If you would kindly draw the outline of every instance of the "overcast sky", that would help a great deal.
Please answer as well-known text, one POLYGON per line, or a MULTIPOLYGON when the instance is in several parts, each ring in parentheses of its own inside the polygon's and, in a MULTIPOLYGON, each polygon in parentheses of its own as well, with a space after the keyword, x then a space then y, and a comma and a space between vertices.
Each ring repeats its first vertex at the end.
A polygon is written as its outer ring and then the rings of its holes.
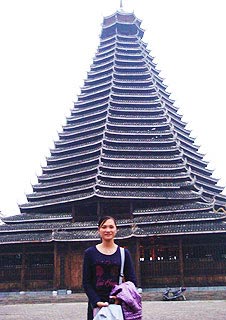
MULTIPOLYGON (((17 204, 26 202, 25 194, 32 191, 31 185, 37 182, 36 175, 41 173, 41 165, 45 165, 45 158, 50 155, 49 150, 57 136, 78 95, 89 70, 98 45, 103 16, 109 15, 119 9, 120 0, 0 0, 0 146, 1 150, 0 161, 0 211, 6 215, 19 213, 17 204)), ((175 105, 179 107, 183 118, 200 148, 200 152, 206 154, 205 158, 209 163, 208 168, 215 170, 213 176, 220 179, 219 185, 226 186, 226 148, 225 144, 226 108, 225 94, 226 90, 226 56, 225 35, 226 25, 224 0, 124 0, 124 11, 132 11, 143 21, 142 26, 145 30, 144 39, 161 72, 172 98, 176 100, 175 105)))

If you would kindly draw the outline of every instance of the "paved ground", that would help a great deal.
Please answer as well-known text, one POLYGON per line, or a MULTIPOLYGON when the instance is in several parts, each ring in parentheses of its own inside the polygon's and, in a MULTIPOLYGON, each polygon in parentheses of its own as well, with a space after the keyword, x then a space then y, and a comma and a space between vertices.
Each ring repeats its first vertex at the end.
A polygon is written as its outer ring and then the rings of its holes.
MULTIPOLYGON (((58 303, 70 303, 87 302, 87 296, 83 293, 62 294, 53 295, 52 291, 46 292, 41 291, 39 292, 0 292, 0 305, 13 304, 40 304, 47 303, 51 304, 58 303)), ((190 301, 199 300, 226 300, 226 286, 224 287, 210 287, 206 288, 202 287, 198 288, 194 288, 190 287, 185 292, 186 299, 190 301)), ((142 301, 161 301, 164 288, 156 288, 154 289, 149 289, 145 290, 142 294, 142 301)))
MULTIPOLYGON (((226 300, 211 300, 199 301, 195 301, 166 302, 158 301, 143 301, 143 320, 215 320, 213 319, 222 320, 226 319, 226 300)), ((73 320, 86 320, 86 302, 77 302, 73 303, 69 302, 67 303, 47 303, 37 304, 39 303, 31 304, 2 304, 0 307, 0 320, 73 320)))

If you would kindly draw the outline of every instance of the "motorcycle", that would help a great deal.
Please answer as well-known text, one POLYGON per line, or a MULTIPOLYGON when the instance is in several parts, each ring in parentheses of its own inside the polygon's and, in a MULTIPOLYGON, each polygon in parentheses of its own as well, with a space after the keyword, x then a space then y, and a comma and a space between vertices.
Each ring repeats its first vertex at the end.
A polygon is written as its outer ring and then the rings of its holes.
POLYGON ((183 293, 184 291, 185 293, 186 289, 185 287, 180 287, 179 289, 174 291, 170 288, 167 288, 164 292, 162 298, 163 301, 185 301, 186 299, 186 298, 183 293))

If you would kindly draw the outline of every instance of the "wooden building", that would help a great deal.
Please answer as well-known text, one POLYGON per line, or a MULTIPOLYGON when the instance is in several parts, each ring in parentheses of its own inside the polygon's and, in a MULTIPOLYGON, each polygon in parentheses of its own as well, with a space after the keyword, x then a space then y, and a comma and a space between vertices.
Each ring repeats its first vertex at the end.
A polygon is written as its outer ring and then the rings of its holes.
POLYGON ((4 224, 0 226, 0 291, 11 290, 70 289, 74 291, 82 291, 81 280, 83 253, 85 248, 99 241, 97 231, 97 220, 102 215, 107 214, 117 217, 119 230, 117 236, 119 244, 129 248, 133 257, 140 287, 193 286, 226 285, 226 218, 225 209, 226 199, 221 193, 223 189, 217 185, 218 180, 214 179, 194 141, 177 111, 150 53, 142 39, 144 32, 141 27, 141 21, 133 14, 120 10, 111 16, 104 18, 99 46, 77 101, 53 148, 37 184, 33 185, 33 193, 27 195, 27 203, 20 205, 21 214, 3 218, 4 224))

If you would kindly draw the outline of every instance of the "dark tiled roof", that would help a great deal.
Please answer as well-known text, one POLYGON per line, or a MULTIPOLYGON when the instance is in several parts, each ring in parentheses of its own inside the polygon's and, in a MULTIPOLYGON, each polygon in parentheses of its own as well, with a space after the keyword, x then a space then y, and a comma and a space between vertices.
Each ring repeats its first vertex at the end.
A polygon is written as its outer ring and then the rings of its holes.
MULTIPOLYGON (((159 234, 164 235, 197 233, 226 232, 226 216, 224 212, 214 212, 210 210, 189 211, 184 208, 184 212, 179 210, 179 205, 177 208, 178 213, 171 213, 168 211, 162 212, 156 209, 156 211, 149 209, 149 215, 143 215, 144 211, 130 219, 117 219, 118 231, 117 238, 122 239, 132 237, 144 237, 159 234)), ((97 232, 97 221, 77 222, 63 221, 53 221, 46 217, 46 221, 42 221, 42 217, 38 223, 38 215, 32 222, 28 214, 27 221, 24 216, 24 222, 16 223, 10 223, 0 226, 0 243, 38 242, 42 241, 46 242, 51 241, 77 241, 98 240, 99 236, 97 232)), ((63 218, 69 218, 66 214, 63 218)))
POLYGON ((167 213, 186 212, 197 212, 204 211, 204 210, 209 212, 209 211, 213 210, 214 201, 210 201, 208 202, 191 202, 184 204, 176 204, 168 206, 163 206, 159 205, 159 206, 154 208, 138 209, 134 210, 134 215, 145 215, 143 214, 151 215, 154 213, 167 213))
POLYGON ((98 191, 98 195, 103 197, 116 198, 134 198, 159 199, 192 199, 192 200, 197 198, 197 200, 200 196, 199 194, 194 192, 180 191, 175 190, 171 192, 169 191, 158 191, 154 192, 150 191, 147 188, 147 191, 136 191, 138 190, 132 191, 128 190, 124 191, 116 190, 118 191, 105 190, 101 191, 101 190, 98 191))
POLYGON ((48 214, 34 213, 30 214, 26 213, 27 214, 20 214, 12 216, 4 217, 1 219, 6 223, 12 223, 28 222, 43 221, 70 220, 72 219, 71 214, 64 213, 54 214, 55 213, 48 214))
POLYGON ((194 234, 220 232, 226 232, 226 223, 224 222, 211 222, 207 221, 209 222, 192 223, 180 224, 181 223, 175 224, 163 224, 158 226, 152 225, 154 226, 147 226, 137 227, 137 228, 134 234, 137 236, 142 236, 140 237, 148 236, 152 236, 157 234, 162 235, 184 234, 194 234))
POLYGON ((41 242, 49 242, 53 240, 52 237, 52 232, 48 232, 32 233, 23 233, 17 232, 19 233, 10 233, 8 234, 0 233, 0 243, 4 244, 11 243, 22 243, 41 242))
MULTIPOLYGON (((118 225, 121 226, 136 224, 142 225, 144 224, 173 223, 189 222, 194 221, 200 222, 204 221, 215 221, 225 219, 224 213, 218 212, 205 211, 203 212, 201 211, 197 214, 196 212, 174 213, 170 213, 166 214, 158 213, 142 216, 136 216, 132 219, 128 219, 118 220, 118 225)), ((20 232, 24 232, 31 231, 31 232, 44 230, 48 231, 71 230, 80 230, 97 229, 97 221, 80 222, 64 221, 52 221, 47 219, 42 221, 34 220, 27 219, 22 223, 12 223, 4 224, 0 226, 0 233, 11 233, 16 231, 20 232)))

